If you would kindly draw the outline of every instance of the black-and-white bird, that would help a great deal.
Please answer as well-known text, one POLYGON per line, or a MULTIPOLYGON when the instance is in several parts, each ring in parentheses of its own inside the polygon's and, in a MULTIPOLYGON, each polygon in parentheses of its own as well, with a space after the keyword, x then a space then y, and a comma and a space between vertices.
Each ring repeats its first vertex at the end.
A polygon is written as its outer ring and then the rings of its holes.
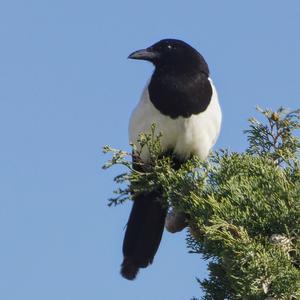
MULTIPOLYGON (((145 60, 151 62, 156 68, 145 88, 138 104, 132 113, 129 126, 129 141, 137 145, 137 140, 140 134, 149 132, 151 125, 155 122, 157 132, 162 132, 161 146, 163 151, 167 153, 172 152, 178 162, 184 162, 195 155, 202 159, 206 159, 219 134, 221 125, 221 111, 216 90, 210 77, 207 63, 199 52, 183 41, 174 39, 164 39, 145 49, 136 51, 129 55, 129 59, 145 60)), ((168 231, 176 232, 176 212, 167 217, 167 208, 161 203, 161 195, 159 190, 133 196, 133 205, 127 225, 123 246, 124 259, 121 266, 121 275, 130 280, 135 278, 140 268, 144 268, 151 264, 159 246, 164 228, 165 223, 168 231)), ((148 154, 145 150, 141 156, 142 161, 148 162, 148 154)), ((178 219, 183 218, 179 215, 178 219)))

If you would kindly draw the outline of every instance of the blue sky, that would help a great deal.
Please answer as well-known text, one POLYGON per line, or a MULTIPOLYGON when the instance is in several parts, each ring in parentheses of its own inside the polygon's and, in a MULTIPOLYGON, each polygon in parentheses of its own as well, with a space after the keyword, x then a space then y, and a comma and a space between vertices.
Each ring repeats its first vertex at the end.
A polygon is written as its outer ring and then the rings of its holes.
POLYGON ((101 166, 108 158, 101 153, 101 147, 106 144, 128 150, 127 137, 128 119, 153 68, 150 64, 126 60, 130 52, 147 46, 162 38, 171 37, 183 39, 198 49, 208 61, 219 95, 224 117, 221 135, 215 148, 227 148, 241 152, 246 146, 246 139, 242 132, 247 126, 247 118, 255 114, 254 106, 276 108, 281 105, 294 109, 300 107, 300 41, 299 37, 300 19, 300 3, 296 0, 283 1, 273 0, 184 1, 164 0, 140 1, 26 0, 2 0, 0 4, 0 263, 0 300, 36 300, 165 299, 180 300, 202 295, 194 277, 204 278, 207 274, 201 256, 188 254, 185 245, 185 233, 173 235, 166 233, 153 265, 140 273, 137 281, 129 282, 119 277, 123 233, 131 203, 113 209, 106 206, 115 186, 112 179, 121 169, 102 171, 101 166))

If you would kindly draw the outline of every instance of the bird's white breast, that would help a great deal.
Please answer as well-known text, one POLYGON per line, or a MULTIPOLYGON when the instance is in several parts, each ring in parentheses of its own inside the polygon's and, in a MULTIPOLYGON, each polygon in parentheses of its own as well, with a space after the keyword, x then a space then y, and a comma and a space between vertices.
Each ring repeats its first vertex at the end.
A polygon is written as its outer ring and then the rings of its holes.
MULTIPOLYGON (((210 79, 213 90, 211 102, 205 111, 187 118, 179 117, 175 119, 165 115, 155 108, 149 98, 148 87, 148 83, 144 90, 140 101, 134 110, 131 116, 129 126, 129 136, 130 142, 136 144, 139 134, 144 133, 148 133, 153 123, 156 124, 157 133, 162 132, 161 146, 163 151, 173 149, 174 153, 181 159, 184 160, 193 155, 198 155, 202 160, 206 158, 216 141, 220 131, 222 116, 217 94, 215 87, 210 79)), ((148 156, 147 151, 142 151, 142 160, 147 161, 148 156)))

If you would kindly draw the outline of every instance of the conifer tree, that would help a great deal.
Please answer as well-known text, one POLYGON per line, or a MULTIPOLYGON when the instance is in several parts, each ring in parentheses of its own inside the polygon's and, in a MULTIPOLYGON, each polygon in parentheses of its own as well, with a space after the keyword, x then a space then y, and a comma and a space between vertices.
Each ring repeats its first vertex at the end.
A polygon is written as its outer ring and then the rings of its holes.
POLYGON ((140 162, 146 173, 140 173, 132 169, 130 153, 105 146, 103 151, 112 153, 112 158, 103 168, 108 168, 114 165, 123 165, 126 171, 115 178, 116 183, 121 187, 116 190, 116 197, 109 200, 109 206, 117 205, 131 198, 131 191, 137 193, 150 190, 161 186, 166 204, 188 215, 189 232, 186 241, 190 252, 199 254, 208 261, 208 278, 198 282, 204 293, 203 300, 241 300, 300 299, 300 183, 299 140, 294 133, 300 126, 300 110, 289 112, 281 108, 276 111, 258 109, 266 119, 263 123, 251 117, 249 127, 246 131, 249 147, 242 153, 231 152, 224 150, 213 152, 207 161, 201 161, 195 157, 188 161, 178 170, 172 169, 172 157, 161 157, 160 138, 156 133, 154 124, 150 134, 142 134, 139 139, 140 149, 133 149, 137 160, 141 151, 148 149, 151 158, 147 164, 140 162))

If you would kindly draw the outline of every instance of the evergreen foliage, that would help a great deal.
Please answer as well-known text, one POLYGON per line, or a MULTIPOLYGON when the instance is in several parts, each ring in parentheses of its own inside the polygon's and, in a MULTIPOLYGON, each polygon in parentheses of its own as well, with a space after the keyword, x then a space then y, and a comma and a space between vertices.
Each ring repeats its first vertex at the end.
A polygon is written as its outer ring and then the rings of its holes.
POLYGON ((293 132, 300 127, 300 110, 291 112, 281 108, 276 112, 258 109, 267 120, 263 123, 251 117, 250 126, 246 131, 249 147, 243 154, 223 150, 212 153, 207 161, 201 161, 195 157, 188 161, 177 171, 172 168, 172 156, 161 157, 159 140, 160 136, 156 134, 154 124, 150 134, 141 134, 138 148, 133 149, 134 159, 145 172, 133 170, 131 162, 132 154, 105 146, 103 152, 112 152, 112 158, 103 168, 108 168, 115 164, 126 166, 126 172, 116 177, 115 181, 121 186, 116 192, 116 197, 109 200, 109 205, 117 205, 130 198, 130 192, 138 193, 161 186, 166 203, 189 215, 189 233, 187 237, 187 245, 191 252, 201 254, 203 258, 209 259, 208 267, 209 275, 207 279, 198 281, 205 295, 203 299, 207 300, 242 299, 300 299, 300 169, 299 154, 300 142, 293 132), (150 151, 150 161, 146 164, 139 161, 140 151, 150 151))

